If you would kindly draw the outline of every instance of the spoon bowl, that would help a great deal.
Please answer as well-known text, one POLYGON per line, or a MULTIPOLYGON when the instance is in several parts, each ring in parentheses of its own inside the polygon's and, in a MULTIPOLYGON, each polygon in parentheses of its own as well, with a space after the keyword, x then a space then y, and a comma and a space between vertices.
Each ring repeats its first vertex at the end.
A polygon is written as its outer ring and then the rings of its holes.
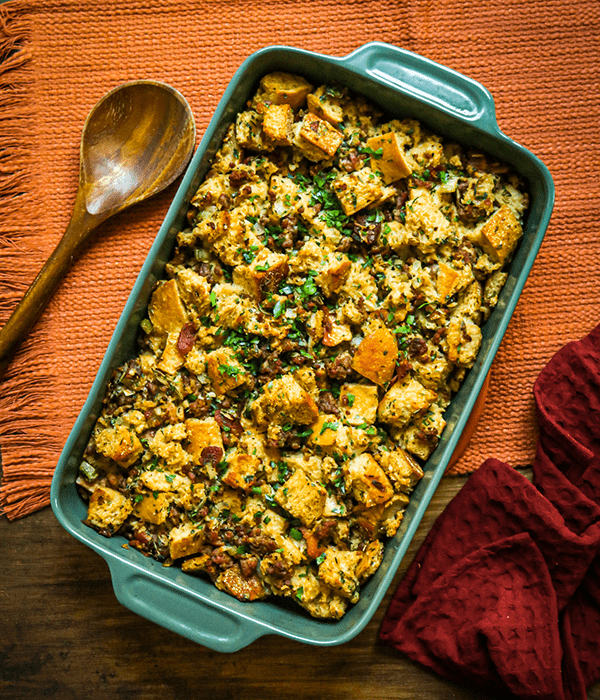
POLYGON ((182 172, 188 161, 195 141, 194 123, 188 104, 179 93, 166 85, 152 81, 138 81, 119 86, 105 95, 90 112, 83 127, 80 156, 81 164, 81 177, 85 187, 85 202, 87 211, 93 215, 112 214, 152 195, 167 186, 182 172))
POLYGON ((18 346, 29 332, 75 259, 98 225, 116 213, 163 190, 183 172, 192 154, 196 135, 194 117, 188 104, 180 93, 166 84, 148 79, 123 84, 108 92, 93 108, 85 121, 81 138, 79 183, 71 219, 62 238, 0 333, 0 380, 2 379, 18 346))

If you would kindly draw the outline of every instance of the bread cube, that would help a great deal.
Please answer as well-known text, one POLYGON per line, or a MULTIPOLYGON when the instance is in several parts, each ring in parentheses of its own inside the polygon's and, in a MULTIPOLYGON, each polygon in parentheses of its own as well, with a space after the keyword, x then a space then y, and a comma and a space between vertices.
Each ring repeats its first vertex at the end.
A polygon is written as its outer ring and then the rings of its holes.
POLYGON ((381 327, 363 338, 354 355, 352 362, 352 368, 360 374, 378 385, 382 386, 389 382, 394 374, 398 352, 398 348, 394 334, 385 327, 381 327))
POLYGON ((92 493, 90 497, 88 507, 87 522, 93 527, 110 535, 114 534, 118 530, 128 517, 132 510, 132 504, 126 496, 115 490, 101 486, 97 486, 92 493))
POLYGON ((327 156, 332 157, 336 152, 343 140, 343 134, 332 126, 329 122, 308 111, 303 118, 299 134, 303 138, 310 143, 323 151, 327 156))
POLYGON ((310 480, 303 470, 297 469, 292 475, 277 491, 275 495, 275 501, 295 518, 299 519, 305 527, 309 527, 322 515, 327 495, 326 489, 319 484, 310 480))
POLYGON ((258 252, 251 264, 237 266, 233 272, 233 282, 243 288, 245 292, 256 300, 261 301, 266 292, 275 292, 281 283, 287 276, 289 272, 288 259, 287 255, 271 252, 265 248, 258 252))
POLYGON ((436 205, 430 193, 426 190, 411 190, 411 198, 406 204, 406 226, 413 238, 415 244, 424 253, 433 252, 437 246, 443 243, 450 234, 452 230, 450 223, 436 205))
POLYGON ((235 209, 230 211, 224 210, 215 215, 210 223, 215 225, 214 231, 209 225, 206 230, 212 232, 204 237, 210 248, 221 261, 228 265, 238 265, 244 263, 243 252, 247 249, 246 230, 248 226, 245 213, 235 209))
POLYGON ((343 95, 334 88, 322 84, 314 93, 310 93, 306 98, 309 111, 321 118, 336 126, 343 121, 344 114, 342 104, 343 95))
POLYGON ((326 297, 338 291, 347 279, 351 269, 352 265, 351 261, 342 253, 337 253, 325 262, 324 266, 314 278, 315 282, 323 291, 326 297))
POLYGON ((445 427, 446 423, 443 416, 443 409, 439 406, 433 405, 424 415, 416 418, 408 424, 399 437, 401 443, 408 452, 425 461, 437 446, 441 435, 445 427))
POLYGON ((383 422, 398 427, 402 427, 408 423, 412 417, 428 408, 437 397, 437 393, 425 387, 412 377, 408 376, 402 381, 396 382, 384 396, 378 407, 378 418, 383 422))
POLYGON ((241 363, 236 359, 234 350, 225 347, 211 352, 207 356, 207 373, 211 380, 214 391, 219 395, 223 395, 234 390, 243 385, 248 381, 248 375, 247 371, 241 363))
POLYGON ((357 384, 343 384, 340 390, 340 397, 339 404, 344 417, 347 422, 355 426, 374 423, 376 419, 378 403, 379 403, 377 387, 373 385, 357 384))
POLYGON ((176 281, 180 297, 188 307, 192 307, 199 316, 207 314, 210 310, 211 306, 210 301, 210 294, 211 288, 206 278, 189 268, 184 268, 179 270, 176 277, 176 281))
POLYGON ((364 551, 360 560, 355 570, 355 574, 361 584, 376 571, 379 567, 383 558, 384 548, 383 543, 378 540, 376 540, 369 543, 364 551))
POLYGON ((353 337, 352 329, 346 324, 338 322, 325 308, 323 315, 323 336, 322 341, 325 346, 330 347, 334 347, 345 341, 350 341, 353 337))
POLYGON ((288 423, 308 425, 313 423, 317 418, 319 413, 317 405, 310 395, 295 380, 291 375, 285 375, 268 383, 264 386, 264 393, 253 402, 252 410, 257 424, 264 427, 270 422, 282 425, 288 423))
POLYGON ((243 576, 239 563, 218 574, 215 584, 218 589, 225 591, 236 598, 241 601, 253 601, 263 598, 268 595, 261 581, 257 575, 252 575, 248 577, 243 576))
POLYGON ((319 414, 318 418, 312 426, 312 432, 307 441, 309 445, 324 447, 329 447, 336 444, 337 432, 342 426, 341 422, 337 418, 334 414, 319 414))
POLYGON ((190 454, 182 448, 181 441, 187 437, 186 426, 182 423, 168 425, 157 430, 154 436, 148 439, 148 447, 151 452, 163 459, 166 464, 170 466, 173 471, 177 471, 190 462, 190 454))
POLYGON ((204 532, 202 528, 190 523, 172 529, 169 533, 169 547, 170 557, 175 560, 184 557, 190 556, 199 552, 204 542, 204 532))
POLYGON ((403 145, 403 140, 397 132, 389 132, 388 133, 373 137, 367 140, 366 145, 372 152, 370 160, 370 166, 372 170, 378 173, 385 184, 389 184, 398 180, 409 176, 412 172, 412 167, 404 152, 403 145))
POLYGON ((360 510, 356 509, 355 512, 357 523, 360 527, 369 537, 374 538, 381 536, 391 537, 395 535, 397 530, 403 519, 405 510, 409 502, 408 496, 402 493, 396 493, 389 500, 384 503, 360 510))
POLYGON ((122 467, 127 467, 134 463, 144 450, 143 446, 135 433, 122 424, 118 424, 113 427, 104 429, 95 435, 95 440, 96 448, 99 453, 114 460, 122 467))
POLYGON ((381 467, 370 453, 363 453, 344 463, 342 470, 347 484, 356 499, 362 503, 368 508, 388 501, 394 494, 393 487, 381 467))
POLYGON ((480 327, 471 319, 467 316, 453 316, 448 323, 444 340, 447 345, 447 355, 449 360, 454 363, 463 367, 472 367, 474 363, 482 341, 482 335, 480 327))
POLYGON ((204 419, 190 418, 185 421, 185 425, 189 442, 187 449, 191 456, 194 464, 200 464, 202 452, 206 447, 217 447, 223 450, 223 442, 220 427, 216 420, 210 416, 204 419))
POLYGON ((371 442, 370 436, 363 430, 346 425, 332 414, 321 414, 312 427, 312 432, 307 441, 307 445, 311 446, 328 454, 346 455, 348 457, 353 457, 365 451, 371 442))
POLYGON ((363 556, 362 552, 358 551, 350 551, 340 550, 334 547, 328 547, 324 552, 322 561, 318 569, 318 576, 329 586, 340 595, 346 598, 352 603, 356 603, 359 599, 359 582, 356 573, 356 569, 363 556))
POLYGON ((169 514, 172 499, 172 495, 164 492, 155 491, 149 494, 139 495, 136 499, 133 508, 133 514, 137 517, 147 522, 159 525, 165 522, 169 514))
POLYGON ((277 225, 283 217, 305 212, 309 205, 310 197, 308 190, 303 190, 299 188, 297 184, 291 177, 274 174, 270 178, 267 196, 271 203, 271 218, 277 225))
POLYGON ((227 173, 216 173, 204 181, 200 186, 189 203, 202 211, 206 210, 210 207, 218 204, 223 195, 230 196, 232 191, 229 178, 227 173))
POLYGON ((493 214, 483 226, 480 232, 480 237, 479 242, 483 250, 494 260, 503 263, 513 251, 523 233, 521 225, 511 208, 507 205, 503 205, 500 209, 493 214))
POLYGON ((423 471, 421 467, 411 455, 402 449, 398 449, 391 452, 382 454, 381 465, 394 487, 396 491, 408 493, 413 490, 417 483, 423 476, 423 471))
POLYGON ((277 105, 287 104, 295 109, 301 105, 313 88, 303 77, 285 72, 273 72, 263 77, 260 83, 260 89, 258 95, 258 99, 265 103, 270 102, 277 105))
POLYGON ((289 104, 284 104, 280 105, 272 104, 267 106, 263 118, 263 130, 265 135, 278 146, 291 146, 293 135, 292 129, 294 117, 292 109, 289 104))
POLYGON ((460 269, 455 268, 442 261, 439 261, 436 288, 441 302, 444 303, 454 295, 469 285, 473 279, 473 273, 471 267, 467 266, 460 269))
POLYGON ((223 478, 223 482, 234 488, 245 490, 250 489, 256 482, 256 474, 260 469, 262 464, 260 459, 253 455, 240 453, 236 453, 227 459, 228 468, 223 478))
POLYGON ((342 208, 346 215, 351 215, 380 199, 382 195, 382 188, 380 179, 370 168, 366 167, 357 171, 345 174, 333 181, 331 185, 339 200, 342 208))
POLYGON ((248 150, 260 152, 266 152, 274 150, 275 144, 269 141, 263 130, 263 116, 254 110, 248 110, 238 114, 236 118, 236 129, 235 134, 239 145, 248 150))
POLYGON ((149 317, 153 327, 157 331, 166 334, 173 332, 179 332, 183 326, 188 320, 188 316, 180 296, 176 280, 172 279, 160 284, 153 293, 148 307, 149 317))

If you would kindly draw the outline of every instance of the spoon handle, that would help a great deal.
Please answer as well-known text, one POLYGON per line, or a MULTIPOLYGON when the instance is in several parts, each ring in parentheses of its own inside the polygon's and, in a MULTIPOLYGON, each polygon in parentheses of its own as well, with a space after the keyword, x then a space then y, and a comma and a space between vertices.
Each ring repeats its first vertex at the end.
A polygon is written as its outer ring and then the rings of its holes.
POLYGON ((0 381, 2 380, 15 352, 34 325, 64 277, 72 262, 80 251, 87 239, 90 232, 101 222, 102 218, 94 216, 88 213, 82 198, 78 194, 72 217, 62 238, 48 259, 0 332, 0 381))

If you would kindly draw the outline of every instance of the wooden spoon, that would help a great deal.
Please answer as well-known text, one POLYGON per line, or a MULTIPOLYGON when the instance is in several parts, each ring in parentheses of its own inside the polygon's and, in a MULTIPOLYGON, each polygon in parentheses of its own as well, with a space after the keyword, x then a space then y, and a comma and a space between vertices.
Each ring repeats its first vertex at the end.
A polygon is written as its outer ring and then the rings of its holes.
POLYGON ((189 161, 195 142, 195 122, 189 106, 181 94, 169 86, 155 81, 141 80, 120 85, 106 94, 89 113, 83 128, 80 151, 80 178, 72 217, 62 238, 0 333, 0 381, 3 377, 17 347, 30 331, 72 263, 97 226, 114 214, 161 191, 179 176, 189 161))

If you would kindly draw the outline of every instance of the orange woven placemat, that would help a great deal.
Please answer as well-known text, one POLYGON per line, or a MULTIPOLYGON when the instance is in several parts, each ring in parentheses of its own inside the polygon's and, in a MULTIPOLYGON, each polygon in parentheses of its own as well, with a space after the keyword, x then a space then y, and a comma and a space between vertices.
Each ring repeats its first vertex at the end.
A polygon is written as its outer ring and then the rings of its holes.
MULTIPOLYGON (((565 3, 560 0, 506 0, 501 4, 451 0, 403 3, 390 0, 273 0, 267 3, 250 0, 150 0, 127 2, 120 0, 15 0, 0 6, 0 212, 0 323, 4 322, 67 226, 77 185, 79 136, 87 112, 106 91, 122 82, 145 77, 165 81, 185 94, 194 112, 200 136, 236 68, 250 53, 269 44, 284 44, 340 56, 373 39, 395 44, 447 65, 483 83, 495 97, 499 126, 546 162, 556 180, 557 200, 551 225, 492 370, 489 395, 474 439, 452 472, 472 472, 490 455, 520 466, 532 460, 536 437, 531 386, 540 369, 561 345, 588 332, 599 321, 600 237, 598 218, 600 139, 600 6, 596 0, 565 3)), ((16 518, 49 503, 49 481, 62 447, 88 393, 120 313, 175 190, 173 186, 164 193, 102 225, 97 240, 77 262, 12 365, 0 391, 0 438, 4 474, 0 499, 7 517, 16 518)))

